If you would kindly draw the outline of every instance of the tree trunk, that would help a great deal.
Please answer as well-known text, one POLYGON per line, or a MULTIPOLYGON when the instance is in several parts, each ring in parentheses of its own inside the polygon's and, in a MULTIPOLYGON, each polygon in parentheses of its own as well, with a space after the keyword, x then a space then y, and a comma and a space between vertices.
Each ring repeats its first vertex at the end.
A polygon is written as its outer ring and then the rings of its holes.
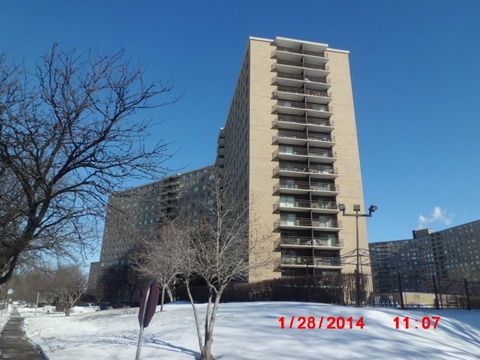
POLYGON ((206 349, 206 344, 210 337, 209 336, 209 327, 210 311, 212 296, 212 291, 210 287, 209 288, 209 293, 206 311, 205 313, 205 317, 204 332, 205 336, 204 349, 206 349))
POLYGON ((165 295, 165 286, 162 286, 161 302, 161 305, 160 312, 163 312, 164 305, 165 295))
POLYGON ((11 278, 13 274, 18 258, 18 255, 15 255, 10 259, 10 263, 7 265, 6 263, 3 267, 3 271, 0 276, 0 286, 7 283, 11 278))
POLYGON ((65 308, 64 313, 65 311, 65 316, 70 316, 71 312, 71 308, 68 304, 65 308))
POLYGON ((204 348, 202 344, 202 335, 200 329, 199 320, 196 307, 195 308, 195 303, 191 293, 190 287, 188 282, 186 282, 186 286, 187 292, 192 308, 194 315, 195 322, 197 333, 198 341, 200 350, 202 355, 202 359, 205 359, 204 354, 204 348))
POLYGON ((203 359, 201 360, 214 360, 212 353, 212 348, 213 338, 209 335, 211 334, 206 334, 206 341, 204 347, 202 357, 203 355, 203 359))
MULTIPOLYGON (((201 355, 204 356, 204 360, 215 360, 212 354, 213 334, 218 309, 221 298, 226 285, 220 288, 216 293, 214 302, 213 302, 209 320, 208 321, 208 328, 206 325, 205 332, 205 339, 204 350, 201 355)), ((211 302, 211 298, 209 298, 209 303, 211 302)), ((210 306, 206 307, 209 308, 210 306)))
POLYGON ((170 303, 171 303, 175 301, 172 291, 169 286, 168 288, 167 286, 166 291, 167 289, 167 294, 169 298, 170 303))

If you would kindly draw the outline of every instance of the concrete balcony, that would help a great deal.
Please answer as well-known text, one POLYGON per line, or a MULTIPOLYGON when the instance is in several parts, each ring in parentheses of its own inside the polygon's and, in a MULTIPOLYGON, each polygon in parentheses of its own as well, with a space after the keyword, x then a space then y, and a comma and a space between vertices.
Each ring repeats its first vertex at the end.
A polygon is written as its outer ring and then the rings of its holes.
POLYGON ((300 148, 282 147, 272 153, 272 160, 304 160, 308 158, 314 162, 332 164, 336 159, 336 153, 330 149, 310 148, 300 148))
POLYGON ((273 176, 282 176, 299 177, 303 177, 306 175, 310 175, 311 178, 324 179, 335 179, 338 175, 338 169, 330 166, 314 165, 307 166, 307 164, 287 163, 281 163, 279 166, 273 169, 273 176))
POLYGON ((335 269, 341 269, 342 267, 340 258, 334 257, 323 257, 301 256, 282 256, 279 266, 283 268, 312 268, 335 269))
POLYGON ((274 222, 274 227, 277 231, 283 229, 317 229, 329 231, 336 232, 341 230, 341 222, 334 220, 328 220, 305 218, 297 218, 293 219, 280 219, 274 222))
POLYGON ((278 59, 290 61, 296 61, 296 62, 304 60, 310 63, 317 64, 325 64, 328 60, 328 56, 325 52, 326 48, 309 48, 299 47, 295 45, 286 44, 284 45, 277 45, 276 49, 271 54, 278 59))
POLYGON ((309 211, 316 213, 333 214, 337 214, 339 211, 336 202, 332 201, 324 201, 300 199, 295 199, 294 202, 287 202, 280 200, 273 204, 273 212, 285 211, 294 212, 302 212, 309 211))
POLYGON ((303 101, 305 100, 310 103, 327 104, 331 101, 331 98, 329 92, 325 90, 308 89, 304 87, 296 87, 282 86, 278 86, 276 90, 272 94, 273 98, 282 99, 296 101, 303 101))
POLYGON ((280 130, 277 135, 272 137, 273 144, 278 144, 301 145, 306 146, 308 142, 312 145, 318 146, 326 148, 332 148, 335 144, 335 140, 334 136, 328 134, 308 132, 294 131, 280 130))
POLYGON ((301 72, 306 73, 309 75, 318 76, 325 76, 329 74, 329 69, 328 64, 322 63, 314 63, 303 61, 296 61, 281 59, 277 59, 276 63, 272 64, 272 70, 284 73, 297 73, 301 72))
POLYGON ((299 87, 307 84, 308 88, 319 90, 326 90, 330 88, 331 82, 329 78, 316 76, 305 74, 295 74, 289 73, 279 72, 272 78, 272 84, 276 84, 280 86, 299 87))
POLYGON ((272 112, 291 115, 299 116, 303 115, 307 115, 307 117, 328 118, 333 116, 332 107, 326 104, 304 102, 300 101, 295 101, 279 99, 277 103, 272 108, 272 112))
POLYGON ((324 118, 320 118, 301 116, 289 115, 283 114, 279 114, 277 118, 272 121, 272 128, 277 128, 293 130, 307 130, 305 129, 316 131, 328 133, 332 131, 334 127, 334 124, 332 120, 324 118))
POLYGON ((273 190, 274 194, 307 194, 311 192, 314 195, 331 196, 335 196, 339 194, 339 185, 332 184, 316 183, 313 182, 311 183, 303 181, 287 182, 282 182, 282 179, 281 182, 275 185, 273 190))
POLYGON ((277 248, 293 249, 297 249, 314 248, 320 250, 340 250, 343 246, 343 240, 336 238, 314 238, 302 236, 281 236, 276 242, 277 248))
POLYGON ((282 236, 276 243, 278 248, 304 249, 305 248, 313 248, 321 250, 340 250, 343 246, 343 240, 336 238, 314 238, 308 237, 286 236, 282 236))

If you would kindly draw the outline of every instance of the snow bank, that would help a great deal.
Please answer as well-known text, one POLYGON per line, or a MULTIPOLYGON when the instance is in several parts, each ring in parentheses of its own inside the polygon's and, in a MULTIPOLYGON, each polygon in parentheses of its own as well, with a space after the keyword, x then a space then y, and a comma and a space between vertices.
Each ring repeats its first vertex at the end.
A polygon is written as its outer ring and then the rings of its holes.
POLYGON ((100 307, 98 306, 74 306, 71 310, 72 313, 87 313, 91 312, 100 311, 100 307))
MULTIPOLYGON (((480 352, 480 311, 447 310, 439 311, 402 310, 374 308, 352 308, 322 304, 302 303, 258 302, 254 303, 236 303, 222 304, 215 332, 213 348, 215 355, 223 360, 274 360, 354 359, 478 359, 480 352), (365 317, 365 329, 323 330, 280 329, 278 320, 279 316, 318 316, 365 317), (416 319, 433 315, 442 316, 438 329, 425 330, 421 329, 399 330, 394 329, 393 318, 397 316, 409 316, 416 319)), ((137 309, 121 309, 73 315, 69 318, 58 314, 36 314, 26 313, 25 325, 28 336, 42 347, 51 360, 62 359, 134 359, 138 334, 137 309)), ((191 308, 188 304, 169 304, 163 313, 156 313, 150 325, 145 331, 142 359, 192 360, 199 354, 191 308)))
MULTIPOLYGON (((48 306, 44 306, 38 307, 36 311, 35 308, 24 307, 20 307, 17 309, 21 312, 23 316, 28 316, 36 312, 37 314, 46 313, 53 313, 64 314, 64 312, 62 311, 56 311, 55 306, 51 306, 47 305, 48 306)), ((74 306, 71 310, 71 314, 77 313, 88 313, 97 311, 101 311, 99 306, 74 306)))

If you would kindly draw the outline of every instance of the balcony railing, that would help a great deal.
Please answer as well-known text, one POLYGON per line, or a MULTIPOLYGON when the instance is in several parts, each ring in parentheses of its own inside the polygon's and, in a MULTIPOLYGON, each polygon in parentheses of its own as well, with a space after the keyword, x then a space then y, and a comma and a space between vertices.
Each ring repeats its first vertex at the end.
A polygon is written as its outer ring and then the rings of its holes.
POLYGON ((289 155, 296 156, 294 155, 303 156, 310 156, 324 158, 335 158, 335 152, 333 152, 328 150, 312 148, 309 149, 305 148, 288 148, 280 147, 279 150, 274 151, 271 158, 276 159, 280 155, 289 155))
POLYGON ((279 239, 278 244, 282 245, 291 246, 308 246, 313 247, 317 246, 322 247, 339 247, 343 246, 343 242, 341 239, 333 238, 317 238, 305 237, 287 236, 283 236, 279 239))
POLYGON ((310 148, 308 151, 308 155, 311 156, 319 157, 324 158, 335 158, 337 153, 332 151, 319 149, 314 148, 310 148))
POLYGON ((331 201, 312 201, 304 199, 296 199, 291 203, 280 200, 274 203, 273 208, 275 212, 281 208, 301 208, 316 209, 333 210, 337 210, 338 208, 336 203, 331 201))
POLYGON ((298 139, 305 140, 315 140, 327 142, 334 142, 334 136, 326 134, 320 133, 315 133, 309 132, 308 135, 304 132, 290 131, 284 130, 280 130, 277 136, 273 136, 274 143, 275 142, 280 138, 298 139))
POLYGON ((277 220, 274 224, 276 228, 283 226, 301 227, 322 228, 320 229, 327 228, 340 228, 340 222, 336 220, 332 219, 327 220, 323 219, 299 218, 293 220, 287 219, 281 219, 277 220))
POLYGON ((283 265, 294 265, 317 266, 341 266, 341 262, 340 258, 334 257, 323 257, 301 256, 282 256, 281 263, 283 265))
POLYGON ((287 190, 291 189, 296 190, 296 189, 301 190, 324 191, 333 191, 331 192, 339 191, 339 185, 332 184, 318 183, 311 183, 300 181, 293 182, 279 182, 281 183, 274 186, 274 191, 276 192, 279 190, 283 189, 287 190))
POLYGON ((277 76, 281 78, 293 79, 298 80, 304 80, 304 78, 303 74, 293 74, 281 73, 277 73, 277 76))
MULTIPOLYGON (((304 124, 308 125, 329 126, 333 126, 333 121, 328 119, 324 119, 308 117, 291 115, 287 115, 281 114, 282 115, 278 115, 278 122, 291 123, 304 124)), ((275 122, 277 120, 274 120, 274 124, 275 122)))
POLYGON ((277 50, 279 51, 283 51, 288 52, 299 54, 311 55, 321 57, 327 57, 327 54, 324 52, 317 52, 308 50, 291 48, 281 46, 277 46, 277 50))
POLYGON ((323 70, 328 71, 328 66, 325 64, 315 64, 298 62, 294 61, 290 61, 281 59, 277 59, 277 64, 287 65, 291 66, 302 67, 306 68, 323 70))
POLYGON ((279 165, 279 170, 292 171, 314 172, 319 172, 323 173, 332 174, 336 173, 336 169, 334 167, 323 165, 312 165, 308 166, 307 164, 303 165, 303 164, 290 163, 284 162, 279 165))
POLYGON ((306 109, 319 111, 324 112, 331 112, 332 110, 332 106, 330 106, 323 104, 309 103, 297 101, 281 100, 278 101, 278 106, 288 107, 300 109, 306 109))
POLYGON ((319 52, 308 50, 303 49, 302 52, 302 53, 306 55, 310 55, 322 57, 328 58, 327 53, 323 52, 319 52))
POLYGON ((311 183, 310 188, 310 190, 315 191, 327 191, 338 192, 340 187, 338 184, 329 184, 315 183, 311 183))
POLYGON ((315 82, 327 84, 330 84, 330 79, 325 77, 319 77, 307 75, 297 74, 291 74, 278 72, 277 75, 280 78, 292 79, 310 82, 315 82))
POLYGON ((276 91, 285 92, 299 94, 317 96, 326 97, 330 97, 329 91, 311 89, 307 89, 295 87, 283 86, 278 86, 276 91))
POLYGON ((273 169, 274 175, 277 175, 279 171, 287 171, 298 172, 318 174, 323 174, 334 175, 338 173, 336 168, 328 166, 318 165, 311 165, 309 166, 306 164, 287 163, 283 162, 277 167, 273 169))
POLYGON ((338 208, 337 204, 335 202, 331 201, 317 201, 313 200, 315 201, 311 201, 311 207, 314 209, 320 209, 333 210, 337 210, 338 208))

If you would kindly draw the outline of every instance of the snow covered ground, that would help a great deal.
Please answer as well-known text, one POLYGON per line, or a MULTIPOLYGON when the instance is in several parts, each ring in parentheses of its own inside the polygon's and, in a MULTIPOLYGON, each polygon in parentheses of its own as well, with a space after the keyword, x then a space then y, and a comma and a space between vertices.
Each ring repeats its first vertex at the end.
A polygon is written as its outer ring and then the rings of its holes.
MULTIPOLYGON (((334 359, 480 359, 480 311, 449 310, 409 311, 379 308, 356 308, 307 303, 258 302, 254 303, 236 303, 222 304, 215 333, 213 346, 214 354, 223 360, 276 360, 299 359, 303 360, 334 359), (316 329, 312 330, 280 329, 278 318, 285 315, 288 324, 290 316, 314 316, 318 318, 322 316, 365 317, 365 328, 336 330, 316 329), (395 330, 393 318, 397 316, 408 316, 416 320, 430 315, 441 316, 438 328, 427 330, 421 329, 395 330)), ((25 326, 28 336, 43 348, 51 360, 60 359, 134 359, 138 335, 137 308, 85 313, 65 317, 61 314, 38 313, 35 317, 31 311, 24 310, 25 326)), ((142 359, 192 360, 199 354, 191 308, 189 304, 172 304, 166 306, 166 311, 162 313, 157 312, 149 327, 145 329, 142 359)))
POLYGON ((1 316, 0 317, 0 334, 3 329, 5 325, 8 321, 10 316, 11 309, 10 308, 8 309, 3 310, 3 313, 0 309, 1 316))

